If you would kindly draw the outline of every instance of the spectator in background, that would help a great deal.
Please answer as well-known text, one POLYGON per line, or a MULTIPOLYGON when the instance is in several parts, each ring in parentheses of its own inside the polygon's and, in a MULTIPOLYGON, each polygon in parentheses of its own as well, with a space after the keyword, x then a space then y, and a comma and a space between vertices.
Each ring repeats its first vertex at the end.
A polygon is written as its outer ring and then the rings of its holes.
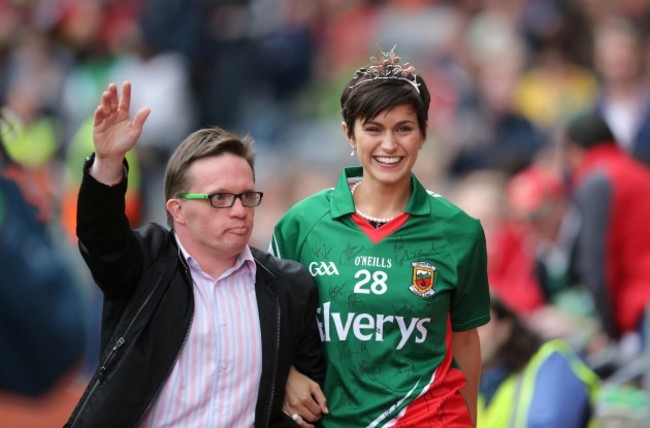
POLYGON ((462 176, 479 169, 493 169, 498 170, 509 176, 530 165, 534 158, 549 143, 544 131, 515 109, 514 96, 518 77, 522 71, 526 57, 523 42, 514 25, 505 18, 494 13, 487 12, 479 14, 473 18, 468 29, 467 43, 473 68, 473 89, 462 97, 456 115, 457 125, 455 129, 454 143, 450 148, 452 155, 449 171, 452 176, 462 176))
POLYGON ((517 110, 534 123, 544 129, 552 130, 564 124, 567 118, 592 106, 598 94, 598 83, 592 69, 587 67, 584 51, 585 37, 588 33, 584 15, 575 2, 560 0, 530 1, 526 14, 527 35, 529 40, 530 54, 527 68, 518 79, 515 91, 515 105, 517 110))
POLYGON ((23 183, 22 188, 29 201, 38 207, 41 220, 48 221, 56 211, 57 179, 56 160, 61 151, 60 138, 60 124, 59 119, 52 108, 52 104, 56 102, 53 88, 60 87, 58 67, 51 55, 47 40, 43 36, 36 33, 30 33, 25 37, 20 48, 12 58, 9 87, 1 113, 6 123, 3 130, 4 147, 13 161, 10 168, 4 173, 23 183), (20 167, 18 171, 12 167, 20 167))
POLYGON ((573 256, 578 225, 577 215, 568 200, 564 184, 554 165, 556 160, 552 157, 543 156, 532 165, 511 178, 497 170, 486 170, 476 171, 462 178, 448 191, 452 201, 473 216, 479 219, 485 231, 488 254, 488 276, 491 292, 499 295, 504 303, 528 323, 530 327, 544 339, 565 338, 578 350, 590 344, 593 337, 599 330, 598 323, 594 321, 593 306, 590 295, 579 282, 573 271, 573 256))
POLYGON ((504 173, 494 170, 476 170, 457 180, 447 192, 451 201, 467 212, 471 216, 480 220, 485 233, 488 259, 488 277, 491 289, 507 288, 508 292, 504 297, 518 312, 528 314, 539 308, 544 302, 543 296, 536 282, 533 260, 520 235, 509 218, 505 187, 508 178, 504 173))
POLYGON ((594 416, 594 406, 600 379, 572 350, 567 343, 559 339, 545 341, 527 327, 517 315, 493 295, 491 302, 491 322, 479 328, 481 347, 482 372, 479 390, 478 428, 501 428, 505 427, 534 428, 562 427, 567 428, 586 428, 594 416))
POLYGON ((509 215, 519 228, 522 236, 535 260, 534 270, 537 274, 540 289, 546 301, 550 301, 559 293, 567 288, 573 281, 571 277, 571 255, 577 227, 577 220, 570 206, 561 176, 554 170, 538 165, 533 165, 518 173, 508 181, 506 191, 509 215))
POLYGON ((506 188, 508 219, 514 235, 512 242, 506 242, 498 258, 504 266, 511 266, 491 278, 491 289, 497 293, 510 308, 525 316, 530 326, 544 338, 565 338, 578 348, 585 347, 599 327, 595 321, 592 298, 578 279, 575 270, 575 250, 577 234, 579 229, 579 217, 569 200, 566 186, 555 164, 551 165, 540 161, 517 174, 508 181, 506 188), (531 273, 534 290, 517 287, 517 276, 510 271, 521 272, 522 264, 531 273), (522 260, 509 254, 517 248, 525 254, 522 260), (520 310, 532 300, 536 302, 526 310, 520 310))
MULTIPOLYGON (((245 80, 240 96, 246 101, 242 108, 239 126, 256 135, 256 140, 279 145, 284 144, 286 128, 285 117, 300 117, 303 106, 295 103, 296 98, 312 78, 314 57, 318 51, 313 21, 316 14, 321 7, 317 2, 305 2, 301 0, 273 0, 252 3, 251 31, 252 35, 249 70, 247 75, 240 76, 245 80), (253 98, 257 99, 256 104, 248 101, 253 98)), ((228 75, 226 79, 230 80, 232 76, 228 75)))
POLYGON ((37 396, 47 392, 82 359, 85 330, 83 301, 81 290, 64 258, 57 254, 57 248, 51 241, 45 224, 38 221, 35 208, 26 202, 17 184, 4 176, 0 176, 0 267, 4 273, 0 293, 1 321, 0 328, 0 371, 0 390, 33 396, 37 396))
MULTIPOLYGON (((0 164, 2 172, 0 176, 0 270, 2 277, 0 289, 0 420, 7 426, 33 427, 60 426, 78 398, 72 385, 84 355, 84 340, 86 332, 85 308, 82 290, 75 276, 73 268, 51 235, 47 224, 42 221, 35 206, 30 204, 18 184, 3 174, 8 168, 17 169, 4 147, 3 138, 8 125, 0 122, 0 164)), ((28 181, 22 181, 21 185, 28 185, 28 181)))
POLYGON ((640 29, 621 17, 614 17, 604 21, 594 28, 594 66, 600 80, 601 89, 596 109, 604 119, 619 145, 637 159, 650 166, 650 89, 648 82, 646 58, 647 43, 644 39, 640 29))
MULTIPOLYGON (((57 150, 53 125, 48 119, 26 118, 21 117, 9 106, 1 108, 0 113, 4 118, 4 125, 2 129, 3 148, 11 162, 6 162, 3 166, 3 174, 19 183, 27 200, 38 209, 38 216, 41 221, 48 222, 52 217, 55 210, 56 194, 56 175, 54 165, 55 154, 57 150)), ((33 113, 32 107, 26 99, 18 97, 19 102, 33 113)))
MULTIPOLYGON (((650 169, 626 153, 620 146, 603 118, 594 112, 575 119, 568 125, 563 140, 563 146, 567 169, 571 177, 572 195, 581 218, 581 226, 577 240, 577 272, 581 281, 592 294, 602 327, 611 340, 618 341, 629 335, 633 338, 638 337, 642 323, 644 311, 650 301, 650 206, 650 200, 647 196, 650 188, 650 169)), ((628 343, 636 343, 637 352, 639 340, 632 340, 628 343)))
POLYGON ((538 268, 537 249, 541 237, 536 233, 537 228, 545 226, 546 234, 550 234, 549 227, 557 228, 559 224, 558 211, 563 208, 558 202, 562 195, 554 192, 560 189, 555 189, 547 176, 537 169, 531 167, 504 181, 501 190, 501 205, 497 205, 502 217, 490 237, 489 245, 492 249, 489 260, 489 269, 490 289, 500 294, 505 303, 519 314, 527 316, 542 308, 548 301, 548 294, 544 289, 538 268))

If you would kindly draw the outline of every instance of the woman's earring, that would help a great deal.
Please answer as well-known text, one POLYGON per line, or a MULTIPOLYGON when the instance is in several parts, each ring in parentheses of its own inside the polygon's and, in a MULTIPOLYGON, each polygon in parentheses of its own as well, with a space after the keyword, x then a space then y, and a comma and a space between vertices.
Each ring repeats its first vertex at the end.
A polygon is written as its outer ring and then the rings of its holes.
POLYGON ((355 154, 356 148, 352 148, 352 150, 350 155, 352 158, 355 154))

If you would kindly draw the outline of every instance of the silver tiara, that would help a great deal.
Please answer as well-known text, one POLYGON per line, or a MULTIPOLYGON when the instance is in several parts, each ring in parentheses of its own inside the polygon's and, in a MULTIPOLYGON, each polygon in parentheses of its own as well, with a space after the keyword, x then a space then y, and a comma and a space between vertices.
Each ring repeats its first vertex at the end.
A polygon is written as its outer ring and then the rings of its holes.
POLYGON ((389 52, 383 52, 378 48, 376 56, 371 57, 370 61, 374 64, 366 68, 361 68, 354 73, 353 80, 355 80, 350 88, 353 88, 370 81, 381 79, 386 80, 401 80, 406 82, 413 86, 417 93, 420 94, 420 90, 413 67, 407 63, 403 66, 399 64, 401 58, 395 55, 396 44, 389 52))

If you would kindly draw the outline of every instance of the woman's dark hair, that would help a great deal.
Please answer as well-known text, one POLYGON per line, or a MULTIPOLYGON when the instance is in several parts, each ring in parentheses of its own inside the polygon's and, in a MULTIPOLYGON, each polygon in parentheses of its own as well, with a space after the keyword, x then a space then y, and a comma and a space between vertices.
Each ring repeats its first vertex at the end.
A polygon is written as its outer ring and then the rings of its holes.
POLYGON ((409 105, 415 110, 421 134, 426 138, 426 131, 430 101, 430 95, 425 82, 420 76, 412 73, 403 78, 379 78, 367 73, 360 78, 358 73, 346 84, 340 98, 343 118, 348 128, 348 137, 353 137, 354 123, 357 118, 364 122, 373 118, 383 111, 388 110, 400 105, 409 105))
POLYGON ((502 322, 507 320, 512 324, 512 329, 508 340, 504 343, 499 351, 499 356, 500 362, 512 372, 516 372, 522 369, 529 362, 531 358, 539 349, 543 342, 542 338, 525 325, 517 315, 498 298, 491 297, 491 307, 494 317, 498 320, 502 322))

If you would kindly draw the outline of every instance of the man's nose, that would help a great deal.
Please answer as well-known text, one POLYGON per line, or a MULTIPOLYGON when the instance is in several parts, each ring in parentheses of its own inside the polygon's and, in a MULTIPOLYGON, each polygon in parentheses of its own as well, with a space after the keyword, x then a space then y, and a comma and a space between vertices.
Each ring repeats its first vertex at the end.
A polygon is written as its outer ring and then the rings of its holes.
POLYGON ((230 208, 230 215, 239 217, 244 216, 247 214, 247 209, 243 204, 240 197, 236 197, 234 202, 232 206, 230 208))

